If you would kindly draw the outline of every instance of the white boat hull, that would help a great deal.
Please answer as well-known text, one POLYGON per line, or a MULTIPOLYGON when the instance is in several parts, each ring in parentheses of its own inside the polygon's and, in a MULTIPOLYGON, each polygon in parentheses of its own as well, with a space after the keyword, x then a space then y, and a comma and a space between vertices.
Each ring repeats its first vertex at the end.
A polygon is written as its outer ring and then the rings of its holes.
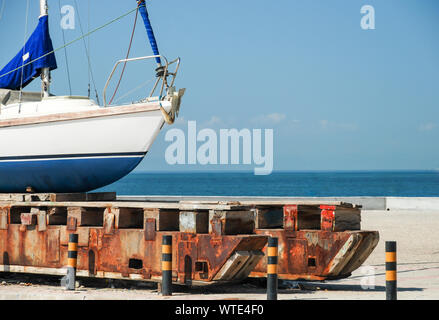
POLYGON ((87 111, 50 114, 18 118, 9 118, 0 120, 0 192, 24 192, 29 188, 35 192, 86 192, 109 184, 123 177, 135 168, 146 154, 164 124, 164 119, 157 103, 121 107, 101 108, 94 107, 87 111))

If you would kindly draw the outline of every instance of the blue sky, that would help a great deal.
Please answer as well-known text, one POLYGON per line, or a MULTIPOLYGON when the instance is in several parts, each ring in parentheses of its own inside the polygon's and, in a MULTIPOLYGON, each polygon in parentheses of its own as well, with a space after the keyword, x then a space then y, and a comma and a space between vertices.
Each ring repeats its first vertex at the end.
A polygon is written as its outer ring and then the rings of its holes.
MULTIPOLYGON (((272 128, 274 132, 274 170, 327 170, 432 169, 439 168, 439 41, 439 3, 434 0, 389 0, 385 1, 363 0, 303 0, 251 1, 153 0, 148 2, 150 16, 161 53, 170 58, 181 56, 182 65, 176 86, 187 88, 178 122, 173 126, 184 129, 188 120, 196 120, 199 127, 222 128, 272 128), (375 30, 363 30, 360 26, 362 5, 372 5, 375 9, 375 30)), ((135 13, 90 36, 93 71, 101 101, 103 87, 115 61, 125 57, 135 13)), ((26 0, 0 0, 0 9, 5 6, 0 21, 0 66, 5 65, 23 45, 26 7, 26 0)), ((84 30, 88 29, 88 11, 90 7, 90 29, 97 27, 135 7, 135 1, 77 0, 80 17, 84 30)), ((164 159, 165 150, 170 144, 163 139, 169 127, 165 126, 138 170, 253 170, 253 165, 220 166, 202 165, 169 166, 164 159)), ((67 48, 73 93, 86 96, 88 79, 87 61, 81 41, 67 48)), ((137 64, 129 67, 120 89, 121 95, 149 79, 152 65, 137 64)), ((69 93, 63 50, 57 53, 58 69, 53 72, 52 92, 59 95, 69 93)), ((63 44, 58 0, 49 0, 50 28, 55 49, 63 44)), ((139 16, 131 57, 152 54, 139 16)), ((38 1, 30 0, 28 35, 36 25, 39 12, 38 1)), ((70 41, 81 35, 77 14, 75 30, 65 30, 66 41, 70 41)), ((60 0, 61 5, 75 5, 74 0, 60 0)), ((40 90, 37 81, 27 89, 40 90)))

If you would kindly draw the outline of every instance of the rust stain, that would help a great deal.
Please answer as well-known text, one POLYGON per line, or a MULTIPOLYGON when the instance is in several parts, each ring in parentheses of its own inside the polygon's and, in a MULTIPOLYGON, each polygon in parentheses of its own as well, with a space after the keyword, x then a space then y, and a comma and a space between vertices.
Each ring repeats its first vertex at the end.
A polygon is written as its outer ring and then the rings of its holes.
MULTIPOLYGON (((256 233, 276 237, 278 237, 279 241, 278 275, 280 279, 297 280, 301 279, 310 280, 318 280, 347 277, 365 260, 376 245, 369 246, 369 252, 361 257, 362 261, 356 261, 357 266, 353 268, 342 268, 341 272, 335 275, 330 273, 330 266, 334 263, 334 259, 348 240, 352 234, 356 234, 359 242, 356 246, 357 249, 363 242, 370 242, 370 237, 374 238, 378 237, 378 232, 362 231, 355 231, 333 232, 318 230, 296 231, 287 233, 282 229, 277 230, 271 229, 269 230, 257 230, 256 233)), ((262 259, 250 275, 252 277, 265 277, 266 273, 266 259, 262 259)), ((349 260, 337 262, 346 264, 351 263, 354 265, 353 260, 361 258, 358 254, 349 260)))
MULTIPOLYGON (((0 229, 0 252, 1 264, 12 266, 27 266, 58 269, 65 267, 67 260, 67 245, 68 233, 79 233, 78 258, 77 271, 88 271, 89 276, 95 276, 99 274, 119 275, 123 278, 132 278, 150 280, 161 276, 161 240, 163 235, 168 234, 173 236, 173 260, 172 264, 173 280, 183 283, 194 281, 210 282, 231 255, 237 250, 262 250, 266 242, 267 237, 254 235, 219 236, 215 234, 196 234, 177 232, 156 231, 156 220, 152 218, 145 219, 144 225, 137 228, 114 228, 114 210, 107 208, 101 226, 78 226, 75 217, 67 217, 65 225, 47 225, 45 230, 38 231, 31 214, 26 211, 20 215, 20 223, 6 224, 7 228, 0 229)), ((3 215, 10 222, 10 208, 1 207, 0 211, 3 215)))
MULTIPOLYGON (((279 238, 278 278, 294 280, 298 279, 321 280, 348 276, 367 258, 378 242, 379 234, 375 231, 347 231, 334 232, 332 228, 334 223, 333 214, 335 207, 321 206, 321 225, 314 229, 298 230, 301 211, 298 205, 283 205, 283 226, 272 229, 253 229, 253 234, 227 234, 227 223, 237 224, 235 217, 228 220, 223 216, 210 219, 209 233, 191 233, 176 231, 158 231, 158 217, 154 218, 144 216, 139 225, 134 224, 123 228, 115 223, 122 211, 110 206, 103 209, 102 221, 89 220, 83 227, 76 218, 66 213, 65 222, 59 225, 46 224, 45 229, 37 229, 35 217, 24 205, 17 205, 12 211, 12 205, 1 205, 0 210, 0 264, 11 266, 27 266, 58 269, 65 267, 67 260, 67 243, 68 233, 79 233, 78 263, 77 271, 87 271, 89 276, 102 276, 111 277, 117 274, 120 278, 127 278, 157 281, 161 275, 161 244, 163 235, 172 235, 172 261, 173 281, 189 285, 192 281, 211 282, 237 252, 249 252, 264 251, 268 236, 279 238), (346 244, 352 235, 356 239, 351 248, 346 244), (330 270, 340 270, 336 274, 330 270)), ((266 277, 266 258, 262 258, 250 274, 253 277, 266 277)), ((130 215, 143 214, 143 210, 133 209, 130 215)), ((255 222, 244 220, 246 229, 255 222)), ((102 214, 91 208, 90 214, 102 214)), ((49 212, 54 208, 44 207, 45 212, 49 212)), ((242 274, 238 269, 235 274, 242 274)))

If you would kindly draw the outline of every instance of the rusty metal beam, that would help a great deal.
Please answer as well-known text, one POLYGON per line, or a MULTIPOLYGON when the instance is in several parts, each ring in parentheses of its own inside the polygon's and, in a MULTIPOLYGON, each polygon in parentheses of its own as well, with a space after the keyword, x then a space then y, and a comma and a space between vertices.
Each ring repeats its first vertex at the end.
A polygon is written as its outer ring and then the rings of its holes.
POLYGON ((154 281, 160 281, 161 275, 160 260, 162 235, 173 235, 173 249, 172 277, 174 282, 185 284, 239 280, 249 276, 266 277, 266 261, 261 259, 268 236, 279 238, 279 263, 278 274, 280 279, 304 279, 321 280, 348 276, 365 261, 377 244, 379 236, 377 231, 360 231, 360 210, 354 206, 347 204, 305 204, 301 203, 281 204, 270 202, 243 205, 235 201, 213 203, 193 202, 188 203, 105 201, 47 201, 0 201, 0 271, 29 272, 59 274, 67 264, 67 246, 69 233, 78 233, 78 276, 102 277, 154 281))

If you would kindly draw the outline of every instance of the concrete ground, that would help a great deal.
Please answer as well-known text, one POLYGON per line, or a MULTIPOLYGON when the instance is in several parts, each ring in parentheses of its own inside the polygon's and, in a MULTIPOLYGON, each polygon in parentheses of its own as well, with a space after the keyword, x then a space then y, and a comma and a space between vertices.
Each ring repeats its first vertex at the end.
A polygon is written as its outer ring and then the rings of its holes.
MULTIPOLYGON (((280 282, 281 288, 278 295, 278 299, 309 299, 332 300, 360 299, 385 300, 385 255, 384 244, 386 240, 397 240, 398 274, 398 299, 439 299, 439 211, 362 211, 362 230, 378 230, 380 234, 380 242, 366 262, 348 278, 336 281, 316 282, 280 282)), ((66 291, 60 284, 60 277, 0 273, 0 299, 53 299, 57 300, 72 299, 84 300, 121 299, 133 300, 140 299, 228 300, 266 300, 265 288, 256 281, 250 280, 239 284, 219 285, 191 288, 177 286, 172 297, 163 297, 157 293, 156 284, 125 281, 118 281, 79 279, 80 288, 73 292, 66 291)))

